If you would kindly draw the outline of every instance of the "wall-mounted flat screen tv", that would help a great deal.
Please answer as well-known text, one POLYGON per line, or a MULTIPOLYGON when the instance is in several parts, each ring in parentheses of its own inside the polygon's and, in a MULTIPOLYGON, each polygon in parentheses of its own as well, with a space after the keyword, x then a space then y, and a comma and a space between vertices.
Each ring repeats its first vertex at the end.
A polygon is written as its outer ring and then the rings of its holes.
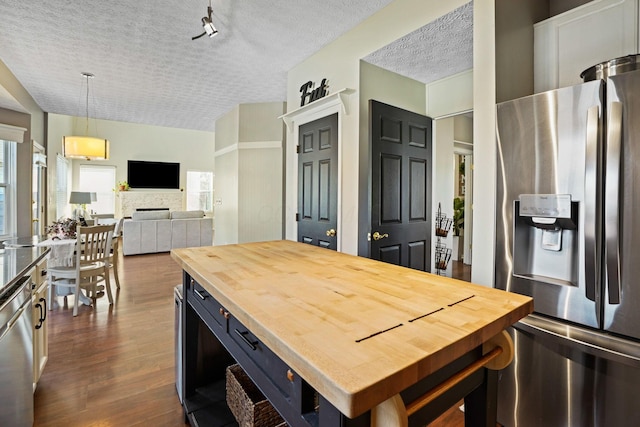
POLYGON ((127 180, 130 187, 134 189, 179 189, 180 167, 180 163, 159 162, 128 160, 127 180))

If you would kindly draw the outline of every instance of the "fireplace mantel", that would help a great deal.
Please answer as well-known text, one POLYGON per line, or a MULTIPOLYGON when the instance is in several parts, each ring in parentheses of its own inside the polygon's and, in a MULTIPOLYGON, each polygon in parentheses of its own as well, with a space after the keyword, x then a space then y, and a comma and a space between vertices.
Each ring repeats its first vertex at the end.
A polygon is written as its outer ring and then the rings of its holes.
POLYGON ((167 191, 147 191, 131 190, 117 193, 118 198, 116 217, 129 217, 138 209, 148 209, 159 208, 164 209, 168 208, 170 211, 183 210, 183 193, 181 190, 167 191))

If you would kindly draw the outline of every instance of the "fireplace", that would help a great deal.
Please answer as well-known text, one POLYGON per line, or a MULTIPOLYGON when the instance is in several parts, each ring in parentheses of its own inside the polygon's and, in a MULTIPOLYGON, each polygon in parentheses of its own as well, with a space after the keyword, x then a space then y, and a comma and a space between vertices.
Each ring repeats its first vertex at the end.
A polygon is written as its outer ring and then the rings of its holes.
POLYGON ((183 200, 183 192, 179 190, 169 191, 144 191, 135 190, 131 191, 122 191, 117 193, 116 212, 116 217, 130 217, 134 211, 149 210, 164 210, 175 211, 184 209, 183 200))

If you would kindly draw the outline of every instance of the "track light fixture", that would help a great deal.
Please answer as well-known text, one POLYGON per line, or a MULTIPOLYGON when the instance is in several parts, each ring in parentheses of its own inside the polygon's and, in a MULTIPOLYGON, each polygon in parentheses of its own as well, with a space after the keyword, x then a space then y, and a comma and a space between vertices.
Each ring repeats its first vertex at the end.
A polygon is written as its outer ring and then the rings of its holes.
POLYGON ((201 19, 204 31, 203 33, 197 36, 192 37, 192 40, 194 40, 204 36, 204 35, 208 35, 210 37, 214 37, 218 32, 218 31, 213 24, 212 19, 212 13, 211 0, 210 0, 209 5, 207 9, 207 15, 201 19))

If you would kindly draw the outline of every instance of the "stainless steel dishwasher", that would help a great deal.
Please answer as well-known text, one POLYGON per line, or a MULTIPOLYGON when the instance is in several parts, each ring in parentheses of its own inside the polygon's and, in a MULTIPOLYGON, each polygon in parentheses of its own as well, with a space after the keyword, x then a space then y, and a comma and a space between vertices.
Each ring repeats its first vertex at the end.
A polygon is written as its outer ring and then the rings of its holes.
POLYGON ((176 376, 175 383, 180 403, 183 404, 182 387, 182 326, 183 292, 183 284, 175 285, 174 291, 175 311, 175 329, 174 333, 175 345, 175 370, 176 376))
POLYGON ((32 426, 34 419, 33 390, 33 332, 31 294, 32 282, 31 275, 27 273, 6 286, 0 293, 0 426, 32 426))

